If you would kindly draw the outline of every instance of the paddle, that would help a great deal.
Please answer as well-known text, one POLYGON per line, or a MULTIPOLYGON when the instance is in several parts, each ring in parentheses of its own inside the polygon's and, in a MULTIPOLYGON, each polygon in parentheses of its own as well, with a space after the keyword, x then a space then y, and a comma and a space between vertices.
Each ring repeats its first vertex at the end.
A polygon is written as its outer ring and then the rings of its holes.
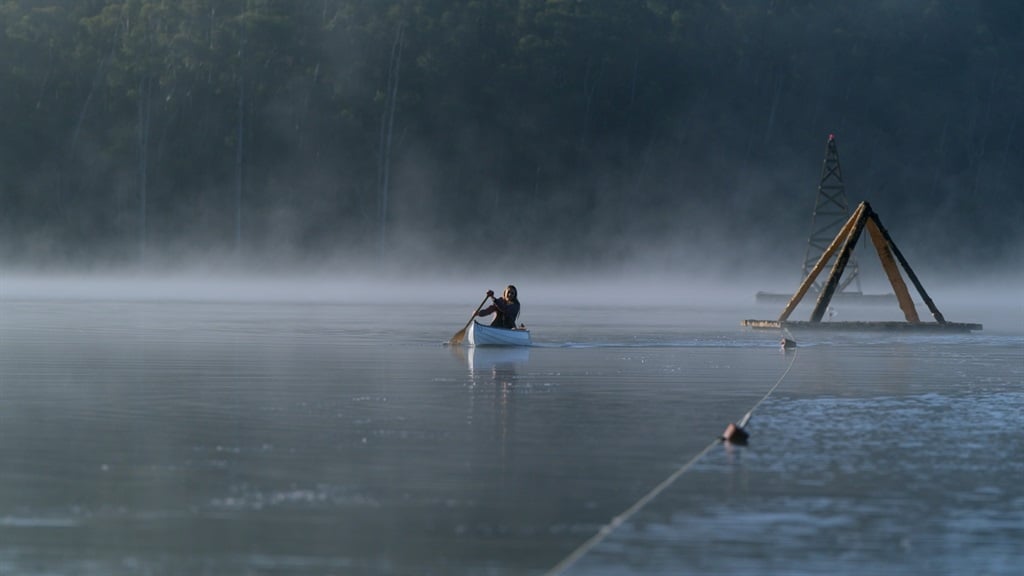
POLYGON ((464 327, 459 331, 449 340, 448 345, 457 346, 461 344, 465 336, 466 331, 475 318, 477 314, 483 307, 487 300, 492 297, 489 293, 480 304, 464 327))

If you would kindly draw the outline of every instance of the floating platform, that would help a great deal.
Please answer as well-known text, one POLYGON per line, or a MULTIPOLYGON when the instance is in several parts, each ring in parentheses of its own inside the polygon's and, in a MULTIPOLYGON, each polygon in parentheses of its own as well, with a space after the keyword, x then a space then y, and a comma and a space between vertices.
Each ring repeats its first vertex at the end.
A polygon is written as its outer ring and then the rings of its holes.
POLYGON ((931 322, 867 321, 818 322, 806 321, 788 321, 747 319, 742 321, 742 325, 755 329, 782 329, 828 331, 874 331, 918 333, 965 333, 984 330, 981 323, 931 322))
MULTIPOLYGON (((898 303, 897 296, 893 293, 881 294, 867 294, 859 292, 840 292, 833 295, 831 302, 839 304, 845 304, 871 306, 894 305, 898 303)), ((793 294, 772 293, 760 291, 756 293, 755 299, 757 303, 782 304, 786 304, 792 298, 793 294)))
POLYGON ((948 322, 928 295, 920 281, 868 202, 862 202, 818 260, 787 304, 777 320, 743 320, 741 325, 758 329, 783 329, 849 331, 885 331, 947 333, 966 333, 982 330, 982 324, 948 322), (842 293, 838 288, 844 271, 863 230, 867 231, 893 289, 896 302, 903 313, 906 322, 890 321, 822 321, 833 298, 842 293), (790 321, 790 316, 810 290, 817 277, 836 253, 836 260, 825 284, 818 294, 809 321, 790 321), (922 322, 900 271, 901 266, 936 322, 922 322))

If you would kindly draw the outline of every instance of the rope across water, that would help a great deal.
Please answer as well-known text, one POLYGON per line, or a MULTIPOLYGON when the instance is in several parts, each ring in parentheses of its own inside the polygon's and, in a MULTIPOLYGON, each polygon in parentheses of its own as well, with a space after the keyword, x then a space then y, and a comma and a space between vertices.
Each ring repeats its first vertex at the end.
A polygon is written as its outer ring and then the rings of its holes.
MULTIPOLYGON (((682 475, 688 471, 703 457, 717 445, 722 442, 722 438, 716 438, 698 453, 636 502, 605 525, 595 534, 555 566, 547 572, 547 576, 555 576, 563 573, 588 553, 622 524, 652 501, 660 494, 678 480, 682 475)), ((744 416, 739 424, 740 428, 744 427, 749 421, 754 411, 771 395, 784 379, 794 364, 797 355, 795 350, 785 371, 768 391, 744 416)))

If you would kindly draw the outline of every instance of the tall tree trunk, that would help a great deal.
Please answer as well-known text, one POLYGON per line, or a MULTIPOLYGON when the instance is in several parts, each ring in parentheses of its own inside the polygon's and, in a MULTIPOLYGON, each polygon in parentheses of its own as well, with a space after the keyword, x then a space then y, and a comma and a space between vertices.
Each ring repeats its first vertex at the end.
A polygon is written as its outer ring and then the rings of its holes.
POLYGON ((776 69, 772 75, 773 93, 767 123, 765 130, 763 143, 766 148, 769 146, 782 92, 784 80, 783 74, 776 69))
POLYGON ((148 177, 148 157, 150 122, 150 96, 152 81, 151 77, 146 73, 140 81, 138 107, 138 157, 139 201, 139 259, 141 265, 145 265, 146 255, 147 227, 148 177))
POLYGON ((387 236, 387 216, 388 216, 390 168, 392 140, 398 88, 401 57, 404 41, 404 24, 399 23, 389 63, 385 110, 382 120, 381 129, 380 151, 378 163, 378 190, 379 248, 383 252, 386 246, 387 236))
POLYGON ((248 0, 244 4, 241 23, 240 50, 239 48, 240 59, 238 75, 238 93, 235 174, 234 217, 234 246, 236 257, 240 257, 242 242, 242 199, 244 183, 244 165, 245 111, 246 100, 245 83, 246 48, 248 0))
POLYGON ((584 106, 579 146, 579 151, 581 160, 587 150, 590 128, 593 98, 604 70, 604 61, 602 60, 598 65, 598 69, 594 78, 591 78, 594 64, 592 59, 588 59, 583 80, 584 106))

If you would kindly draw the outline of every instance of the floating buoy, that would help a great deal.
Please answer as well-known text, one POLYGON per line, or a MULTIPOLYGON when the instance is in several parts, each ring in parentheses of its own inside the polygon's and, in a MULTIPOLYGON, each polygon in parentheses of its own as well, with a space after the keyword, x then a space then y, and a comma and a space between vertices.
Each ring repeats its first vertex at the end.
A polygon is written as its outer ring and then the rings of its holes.
POLYGON ((733 423, 729 423, 721 438, 723 441, 739 445, 746 445, 749 434, 741 427, 733 423))

